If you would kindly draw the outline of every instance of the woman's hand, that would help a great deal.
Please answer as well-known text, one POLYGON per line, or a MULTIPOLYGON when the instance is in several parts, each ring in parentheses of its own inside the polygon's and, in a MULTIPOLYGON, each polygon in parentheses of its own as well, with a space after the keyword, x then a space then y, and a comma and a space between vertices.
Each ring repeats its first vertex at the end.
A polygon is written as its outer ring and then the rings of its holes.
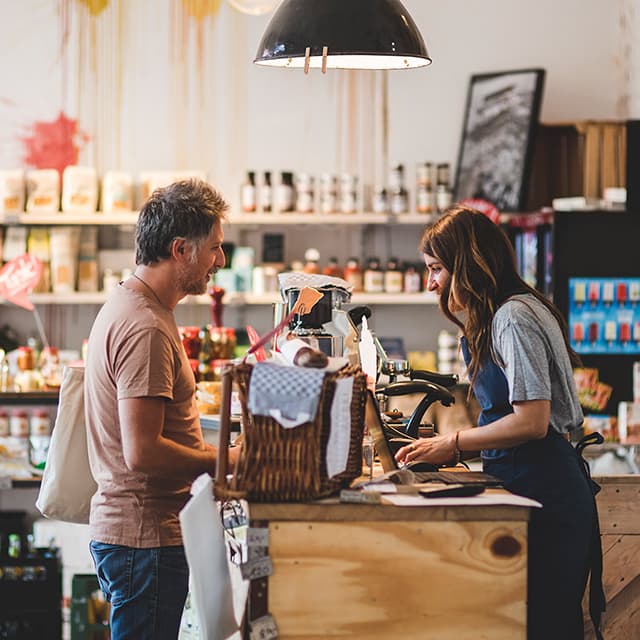
POLYGON ((444 464, 450 462, 455 459, 455 434, 449 435, 442 435, 418 439, 410 444, 403 447, 398 450, 395 455, 396 461, 404 464, 418 460, 422 460, 434 464, 444 464))

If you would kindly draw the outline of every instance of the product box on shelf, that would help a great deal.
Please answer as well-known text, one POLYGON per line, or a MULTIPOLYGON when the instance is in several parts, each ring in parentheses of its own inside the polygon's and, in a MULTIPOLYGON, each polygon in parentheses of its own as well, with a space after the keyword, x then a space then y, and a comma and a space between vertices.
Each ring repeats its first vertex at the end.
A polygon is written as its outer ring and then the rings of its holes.
POLYGON ((636 402, 620 402, 618 410, 618 430, 621 444, 640 444, 640 403, 636 402))

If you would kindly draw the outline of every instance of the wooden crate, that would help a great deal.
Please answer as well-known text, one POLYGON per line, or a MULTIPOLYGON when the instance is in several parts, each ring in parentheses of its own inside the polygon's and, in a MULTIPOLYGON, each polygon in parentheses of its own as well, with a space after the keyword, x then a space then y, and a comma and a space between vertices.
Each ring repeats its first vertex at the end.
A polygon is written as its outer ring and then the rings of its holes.
POLYGON ((503 508, 408 508, 356 505, 317 505, 312 513, 309 505, 286 505, 287 509, 269 505, 251 505, 252 521, 255 516, 269 529, 269 555, 273 564, 273 573, 257 587, 263 608, 272 615, 278 626, 279 637, 285 639, 314 638, 387 640, 393 638, 429 640, 526 639, 527 510, 503 508))
MULTIPOLYGON (((597 497, 603 553, 603 582, 607 605, 603 618, 602 632, 606 640, 629 640, 633 638, 640 638, 640 475, 622 475, 594 478, 602 488, 597 497)), ((595 638, 592 625, 588 617, 585 597, 585 639, 595 638)))

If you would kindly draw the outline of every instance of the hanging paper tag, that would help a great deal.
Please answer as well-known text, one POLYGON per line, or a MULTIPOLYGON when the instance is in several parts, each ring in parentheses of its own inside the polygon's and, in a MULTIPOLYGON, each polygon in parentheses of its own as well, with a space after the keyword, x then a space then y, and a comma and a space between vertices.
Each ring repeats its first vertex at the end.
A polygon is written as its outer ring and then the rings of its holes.
POLYGON ((300 290, 300 292, 291 312, 300 315, 306 315, 310 313, 313 307, 323 296, 323 294, 311 287, 306 286, 300 290))

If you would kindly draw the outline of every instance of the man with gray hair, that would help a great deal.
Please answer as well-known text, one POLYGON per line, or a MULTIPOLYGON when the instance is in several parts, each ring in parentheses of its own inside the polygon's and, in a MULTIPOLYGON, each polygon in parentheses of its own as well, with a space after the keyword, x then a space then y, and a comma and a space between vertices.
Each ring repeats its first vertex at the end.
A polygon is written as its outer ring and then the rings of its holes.
POLYGON ((88 431, 89 458, 98 488, 91 505, 90 526, 90 548, 101 587, 111 603, 111 639, 176 640, 188 587, 188 568, 182 544, 178 513, 187 501, 191 482, 202 473, 215 474, 217 448, 204 443, 195 400, 195 379, 181 341, 174 314, 175 307, 186 294, 204 294, 211 276, 224 265, 222 224, 229 206, 217 191, 201 180, 186 180, 155 191, 141 209, 136 229, 136 269, 132 276, 119 284, 97 315, 89 337, 85 375, 85 409, 88 431))

